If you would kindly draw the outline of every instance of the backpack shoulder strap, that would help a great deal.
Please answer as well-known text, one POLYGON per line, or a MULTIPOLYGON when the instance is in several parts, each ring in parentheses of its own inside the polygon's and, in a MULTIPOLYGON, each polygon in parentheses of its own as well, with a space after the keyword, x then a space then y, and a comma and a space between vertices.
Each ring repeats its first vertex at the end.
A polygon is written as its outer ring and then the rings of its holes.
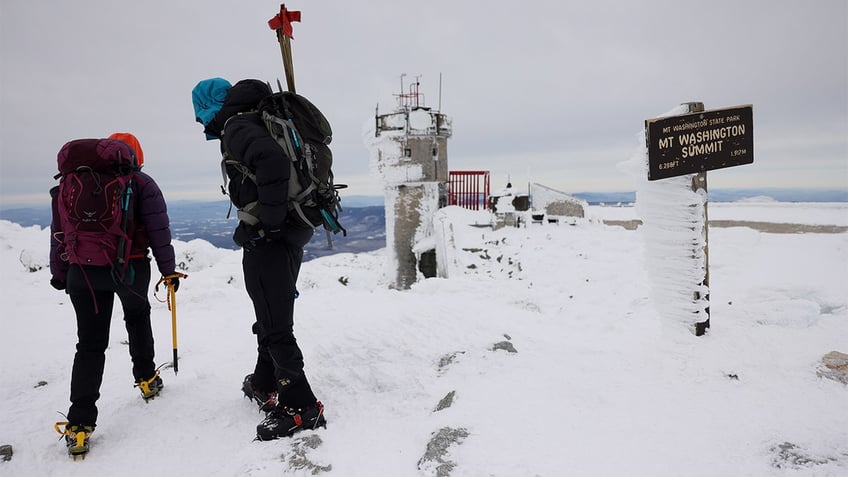
POLYGON ((297 160, 297 152, 301 147, 301 143, 298 137, 299 135, 293 122, 289 118, 284 119, 276 115, 271 114, 266 111, 262 111, 262 118, 268 130, 271 134, 284 149, 286 153, 293 163, 297 160))

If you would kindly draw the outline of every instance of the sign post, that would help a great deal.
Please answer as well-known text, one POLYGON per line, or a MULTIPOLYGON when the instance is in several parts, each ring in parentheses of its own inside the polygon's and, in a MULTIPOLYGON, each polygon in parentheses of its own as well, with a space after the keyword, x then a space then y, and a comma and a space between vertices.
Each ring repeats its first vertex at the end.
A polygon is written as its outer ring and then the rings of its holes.
POLYGON ((703 280, 693 294, 693 300, 697 302, 704 301, 706 318, 695 323, 695 336, 701 336, 710 328, 708 218, 707 181, 706 171, 753 163, 753 114, 751 104, 718 110, 705 111, 702 102, 687 103, 688 114, 645 121, 649 168, 647 180, 651 181, 692 174, 692 191, 705 197, 703 212, 704 268, 703 280), (699 289, 707 291, 703 296, 699 289))
MULTIPOLYGON (((701 292, 697 290, 693 292, 693 300, 696 302, 702 301, 706 302, 705 313, 706 319, 695 323, 695 335, 700 336, 704 335, 710 326, 709 287, 709 244, 708 239, 709 235, 708 208, 708 200, 705 200, 703 211, 703 227, 702 232, 704 240, 703 255, 704 253, 704 276, 701 284, 707 291, 706 296, 701 297, 701 292)), ((707 183, 707 171, 698 172, 693 175, 691 187, 693 192, 697 194, 702 193, 705 198, 708 194, 707 183)), ((698 113, 704 111, 704 105, 700 102, 687 103, 690 113, 698 113)))

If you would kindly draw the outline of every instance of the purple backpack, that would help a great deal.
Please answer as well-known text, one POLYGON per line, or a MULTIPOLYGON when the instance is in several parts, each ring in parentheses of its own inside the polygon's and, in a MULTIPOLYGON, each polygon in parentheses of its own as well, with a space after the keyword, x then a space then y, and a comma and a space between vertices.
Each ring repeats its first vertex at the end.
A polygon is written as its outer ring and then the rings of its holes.
POLYGON ((60 252, 69 263, 82 265, 111 266, 116 279, 122 282, 128 264, 134 215, 132 195, 132 182, 135 171, 139 170, 134 151, 122 141, 110 139, 78 139, 66 143, 58 153, 58 173, 55 178, 60 179, 58 199, 58 212, 63 234, 60 252))

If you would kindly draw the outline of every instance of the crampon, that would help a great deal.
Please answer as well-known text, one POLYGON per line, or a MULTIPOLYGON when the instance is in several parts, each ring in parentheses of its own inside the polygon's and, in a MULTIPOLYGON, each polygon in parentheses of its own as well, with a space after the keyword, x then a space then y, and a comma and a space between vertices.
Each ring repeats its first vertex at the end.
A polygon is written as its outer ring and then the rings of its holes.
POLYGON ((78 426, 80 425, 69 426, 67 421, 64 421, 55 423, 54 428, 60 435, 64 437, 67 448, 68 455, 75 460, 84 460, 90 449, 89 439, 94 430, 94 426, 78 426))
POLYGON ((155 398, 164 386, 161 378, 159 375, 159 369, 156 369, 152 377, 147 380, 142 380, 136 383, 134 387, 138 387, 145 402, 155 398))

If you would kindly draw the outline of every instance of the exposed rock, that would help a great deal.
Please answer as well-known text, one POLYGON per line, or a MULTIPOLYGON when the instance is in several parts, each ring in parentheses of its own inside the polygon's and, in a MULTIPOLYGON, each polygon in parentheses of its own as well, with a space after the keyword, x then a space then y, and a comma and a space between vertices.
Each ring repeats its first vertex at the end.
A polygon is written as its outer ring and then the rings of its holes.
POLYGON ((578 217, 580 218, 585 217, 585 211, 588 206, 588 202, 566 193, 537 183, 530 184, 530 193, 534 210, 539 211, 544 211, 546 215, 551 216, 578 217))
POLYGON ((578 201, 569 201, 564 200, 560 201, 556 201, 549 203, 545 208, 546 215, 553 216, 579 217, 581 218, 585 216, 584 206, 578 201))
POLYGON ((843 353, 836 351, 832 351, 823 356, 821 365, 817 372, 817 376, 837 381, 844 384, 848 384, 848 354, 843 353))
POLYGON ((495 343, 492 348, 493 351, 504 350, 510 353, 517 353, 517 351, 513 344, 509 341, 500 341, 502 342, 495 343))
POLYGON ((772 466, 779 469, 789 468, 794 469, 799 469, 803 467, 812 467, 816 465, 821 465, 838 460, 832 457, 821 457, 810 455, 810 453, 790 442, 785 442, 775 446, 770 449, 775 455, 772 461, 772 466))
POLYGON ((443 410, 450 407, 453 403, 456 394, 456 390, 452 390, 443 398, 439 402, 434 410, 436 412, 443 410))
POLYGON ((0 461, 6 462, 11 460, 13 453, 13 449, 11 445, 0 445, 0 461))
POLYGON ((323 442, 320 436, 316 434, 310 434, 293 439, 291 452, 282 455, 282 460, 287 463, 290 470, 299 470, 306 471, 312 475, 316 475, 333 470, 331 465, 321 465, 314 462, 308 456, 309 450, 313 450, 319 447, 323 442))
POLYGON ((445 458, 450 447, 455 444, 459 445, 469 434, 467 430, 463 428, 454 429, 454 428, 445 427, 434 433, 432 438, 428 443, 425 453, 418 462, 418 469, 426 472, 437 477, 448 477, 457 464, 445 458))
POLYGON ((439 359, 438 366, 438 371, 441 373, 445 371, 448 366, 452 365, 455 361, 458 355, 464 353, 462 350, 457 352, 451 353, 443 356, 439 359))

